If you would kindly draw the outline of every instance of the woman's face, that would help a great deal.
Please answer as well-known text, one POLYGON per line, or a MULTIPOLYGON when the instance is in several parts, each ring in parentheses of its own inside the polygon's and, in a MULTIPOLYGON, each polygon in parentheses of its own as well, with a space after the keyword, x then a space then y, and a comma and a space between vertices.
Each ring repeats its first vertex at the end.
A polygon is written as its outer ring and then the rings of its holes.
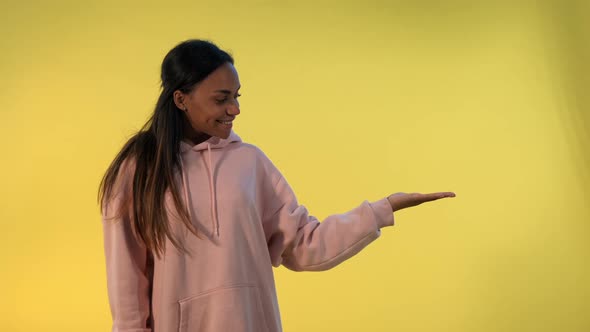
POLYGON ((238 74, 234 66, 230 63, 225 63, 196 85, 194 89, 189 93, 185 94, 178 90, 174 92, 174 100, 177 107, 184 111, 188 121, 186 128, 189 134, 187 138, 196 144, 207 139, 210 135, 226 139, 230 135, 233 121, 240 112, 238 99, 239 95, 240 84, 238 74))

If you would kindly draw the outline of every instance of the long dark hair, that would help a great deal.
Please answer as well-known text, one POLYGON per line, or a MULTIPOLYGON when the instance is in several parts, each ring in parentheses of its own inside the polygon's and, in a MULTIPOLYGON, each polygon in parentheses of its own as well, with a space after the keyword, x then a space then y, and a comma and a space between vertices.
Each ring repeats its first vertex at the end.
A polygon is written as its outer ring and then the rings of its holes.
POLYGON ((174 91, 178 90, 189 94, 195 86, 224 63, 234 63, 233 57, 210 41, 191 39, 178 44, 164 58, 161 68, 161 92, 153 113, 143 127, 127 141, 108 168, 99 186, 98 200, 103 211, 112 198, 119 194, 116 184, 122 181, 120 171, 128 165, 133 165, 127 187, 132 192, 126 194, 128 198, 118 207, 118 213, 130 217, 135 232, 148 250, 152 251, 158 257, 165 252, 166 237, 170 240, 177 249, 186 251, 172 234, 165 205, 165 192, 170 189, 175 207, 183 224, 198 237, 197 229, 192 225, 187 209, 181 201, 179 189, 174 179, 174 170, 180 168, 180 142, 185 136, 186 115, 175 105, 173 98, 174 91))

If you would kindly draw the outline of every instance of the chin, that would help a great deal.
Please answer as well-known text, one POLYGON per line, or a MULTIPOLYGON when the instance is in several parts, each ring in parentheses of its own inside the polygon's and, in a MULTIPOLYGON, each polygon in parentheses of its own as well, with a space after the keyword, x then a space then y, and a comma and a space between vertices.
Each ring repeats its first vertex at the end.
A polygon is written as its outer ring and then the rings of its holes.
POLYGON ((228 139, 231 134, 231 131, 228 131, 230 132, 215 135, 216 136, 219 138, 224 139, 228 139))

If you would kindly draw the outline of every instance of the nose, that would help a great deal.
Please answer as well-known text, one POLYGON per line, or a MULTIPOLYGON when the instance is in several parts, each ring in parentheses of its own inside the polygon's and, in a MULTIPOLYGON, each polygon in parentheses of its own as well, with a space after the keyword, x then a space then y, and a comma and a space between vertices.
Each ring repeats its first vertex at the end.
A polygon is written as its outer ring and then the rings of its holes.
POLYGON ((240 108, 238 103, 236 101, 236 103, 231 105, 226 109, 226 113, 229 115, 231 115, 236 116, 240 114, 240 108))

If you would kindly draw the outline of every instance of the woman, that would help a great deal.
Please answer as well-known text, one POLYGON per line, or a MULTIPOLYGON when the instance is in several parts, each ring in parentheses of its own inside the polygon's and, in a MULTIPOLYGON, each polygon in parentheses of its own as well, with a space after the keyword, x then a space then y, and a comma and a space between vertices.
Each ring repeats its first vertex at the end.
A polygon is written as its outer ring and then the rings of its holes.
POLYGON ((281 265, 296 271, 329 269, 354 255, 379 236, 381 227, 394 225, 393 211, 445 197, 454 197, 454 193, 412 194, 397 193, 375 202, 365 202, 348 213, 330 216, 321 223, 299 204, 292 190, 280 172, 259 148, 243 142, 232 130, 232 123, 240 113, 238 100, 240 84, 233 58, 210 42, 199 40, 188 40, 174 47, 165 57, 161 69, 162 91, 152 117, 140 131, 128 141, 107 170, 100 187, 109 298, 113 321, 113 331, 141 332, 198 331, 269 332, 282 331, 272 268, 281 265))

